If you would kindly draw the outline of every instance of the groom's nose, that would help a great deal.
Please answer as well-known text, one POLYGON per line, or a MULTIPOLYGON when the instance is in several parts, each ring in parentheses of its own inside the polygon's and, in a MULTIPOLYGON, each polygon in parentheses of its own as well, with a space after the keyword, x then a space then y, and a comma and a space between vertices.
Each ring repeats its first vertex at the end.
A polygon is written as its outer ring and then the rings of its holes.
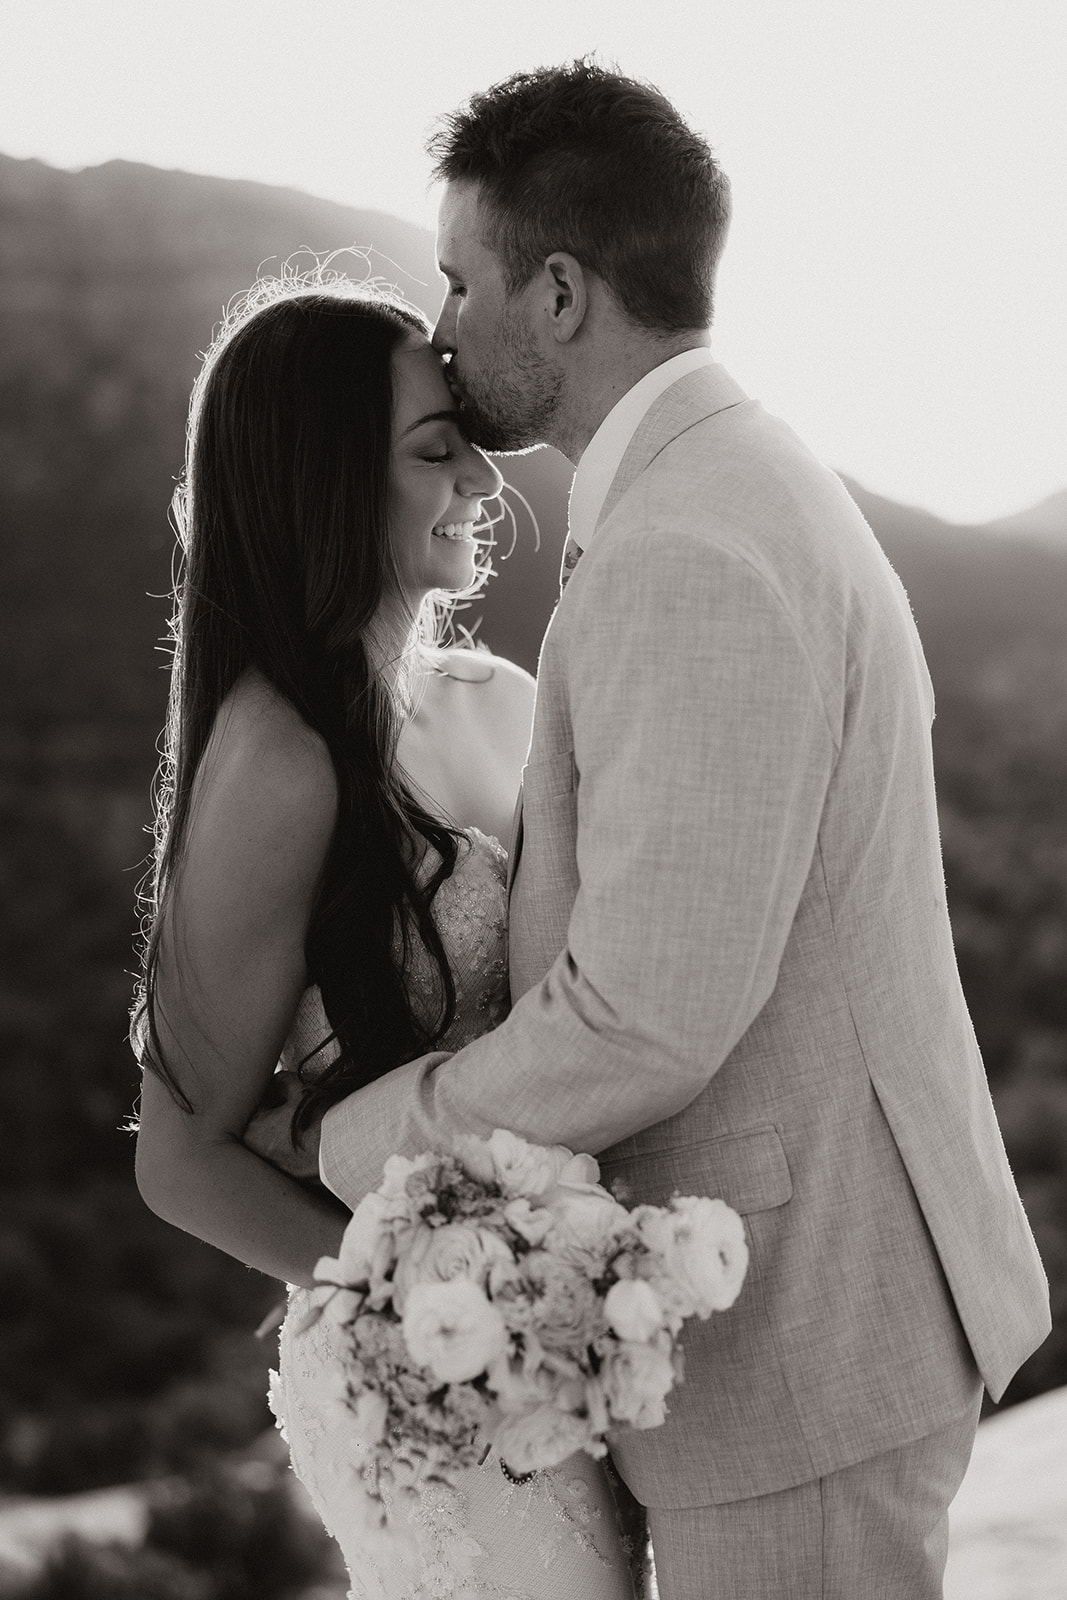
POLYGON ((454 354, 455 350, 455 310, 452 304, 451 296, 447 296, 439 314, 432 338, 433 348, 442 356, 454 354))

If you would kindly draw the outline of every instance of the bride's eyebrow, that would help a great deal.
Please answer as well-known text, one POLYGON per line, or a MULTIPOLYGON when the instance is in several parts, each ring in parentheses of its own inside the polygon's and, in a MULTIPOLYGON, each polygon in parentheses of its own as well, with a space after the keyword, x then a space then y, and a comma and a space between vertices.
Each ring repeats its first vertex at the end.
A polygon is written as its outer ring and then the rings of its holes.
POLYGON ((460 415, 457 409, 449 408, 425 414, 414 421, 403 430, 400 437, 405 437, 419 427, 429 422, 440 421, 447 421, 459 424, 460 415))

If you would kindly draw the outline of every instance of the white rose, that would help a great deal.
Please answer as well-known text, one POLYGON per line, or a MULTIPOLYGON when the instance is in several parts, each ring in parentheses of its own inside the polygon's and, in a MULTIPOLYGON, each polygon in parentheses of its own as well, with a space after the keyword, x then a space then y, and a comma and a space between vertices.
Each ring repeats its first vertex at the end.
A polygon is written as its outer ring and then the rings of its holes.
POLYGON ((402 1323, 404 1339, 411 1358, 418 1366, 428 1367, 441 1382, 464 1382, 477 1376, 506 1349, 507 1333, 503 1318, 477 1285, 464 1278, 441 1283, 417 1283, 407 1293, 402 1323))
POLYGON ((669 1337, 653 1343, 622 1342, 616 1348, 599 1376, 613 1422, 628 1422, 637 1430, 661 1425, 666 1417, 665 1397, 674 1383, 675 1374, 669 1337))
POLYGON ((598 1297, 585 1273, 546 1251, 534 1251, 526 1256, 523 1265, 525 1276, 533 1296, 534 1330, 542 1348, 566 1352, 577 1358, 603 1329, 602 1308, 598 1297))
POLYGON ((524 1196, 534 1201, 555 1185, 564 1169, 573 1158, 572 1152, 561 1146, 547 1147, 532 1144, 507 1130, 496 1129, 487 1143, 494 1163, 496 1179, 508 1196, 524 1196))
POLYGON ((664 1272, 690 1300, 692 1311, 706 1319, 714 1311, 727 1310, 738 1297, 747 1268, 748 1254, 741 1217, 721 1200, 704 1197, 675 1197, 669 1211, 641 1217, 640 1230, 649 1247, 661 1255, 664 1272))
POLYGON ((510 1262, 512 1258, 504 1242, 496 1235, 467 1224, 451 1223, 435 1228, 420 1226, 410 1239, 393 1275, 394 1303, 402 1312, 405 1296, 413 1285, 420 1282, 443 1282, 463 1277, 484 1286, 493 1264, 510 1262))
POLYGON ((651 1285, 642 1279, 623 1279, 612 1285, 604 1299, 604 1312, 609 1324, 620 1339, 641 1342, 646 1341, 663 1326, 663 1312, 659 1301, 651 1285))
POLYGON ((519 1475, 540 1469, 556 1466, 578 1450, 593 1442, 587 1420, 573 1414, 556 1410, 552 1405, 545 1404, 526 1412, 507 1416, 495 1431, 493 1441, 502 1459, 513 1474, 519 1475))

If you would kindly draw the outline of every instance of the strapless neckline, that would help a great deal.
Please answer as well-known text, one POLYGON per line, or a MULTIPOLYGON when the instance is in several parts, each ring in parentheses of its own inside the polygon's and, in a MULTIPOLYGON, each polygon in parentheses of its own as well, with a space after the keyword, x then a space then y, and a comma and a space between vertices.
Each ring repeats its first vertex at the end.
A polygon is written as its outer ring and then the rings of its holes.
POLYGON ((508 853, 507 848, 495 834, 486 833, 473 824, 458 830, 465 836, 472 836, 489 845, 496 851, 507 857, 508 853))

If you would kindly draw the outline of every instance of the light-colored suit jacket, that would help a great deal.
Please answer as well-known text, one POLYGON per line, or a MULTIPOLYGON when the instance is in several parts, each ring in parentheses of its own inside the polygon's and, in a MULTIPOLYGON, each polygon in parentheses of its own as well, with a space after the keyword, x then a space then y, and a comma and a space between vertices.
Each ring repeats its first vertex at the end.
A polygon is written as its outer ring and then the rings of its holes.
POLYGON ((326 1115, 322 1170, 349 1204, 378 1183, 386 1156, 446 1144, 456 1131, 507 1126, 535 1140, 598 1152, 605 1176, 628 1202, 664 1202, 673 1192, 720 1195, 745 1216, 751 1271, 735 1307, 686 1332, 686 1377, 663 1428, 618 1436, 614 1455, 634 1491, 647 1505, 690 1506, 773 1492, 918 1438, 960 1415, 973 1400, 976 1364, 994 1397, 1049 1330, 1047 1285, 1006 1159, 957 973, 946 906, 933 785, 930 682, 904 590, 843 486, 716 365, 682 378, 653 405, 626 452, 593 537, 544 639, 511 900, 512 1013, 501 1027, 451 1058, 429 1057, 369 1086, 326 1115))

